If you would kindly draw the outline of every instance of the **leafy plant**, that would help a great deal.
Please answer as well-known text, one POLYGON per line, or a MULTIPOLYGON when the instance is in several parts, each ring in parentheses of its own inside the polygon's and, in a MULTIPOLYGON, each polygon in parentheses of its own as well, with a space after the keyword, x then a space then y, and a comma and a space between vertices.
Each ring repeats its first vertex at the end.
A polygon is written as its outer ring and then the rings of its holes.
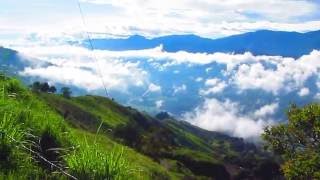
POLYGON ((288 111, 288 123, 266 128, 264 133, 262 137, 266 142, 268 147, 276 153, 282 156, 285 162, 282 169, 286 178, 291 179, 318 179, 320 174, 320 104, 311 104, 304 107, 300 108, 294 105, 292 105, 288 111))
POLYGON ((72 92, 71 92, 70 88, 66 87, 62 87, 61 90, 62 96, 65 98, 70 99, 71 97, 72 92))

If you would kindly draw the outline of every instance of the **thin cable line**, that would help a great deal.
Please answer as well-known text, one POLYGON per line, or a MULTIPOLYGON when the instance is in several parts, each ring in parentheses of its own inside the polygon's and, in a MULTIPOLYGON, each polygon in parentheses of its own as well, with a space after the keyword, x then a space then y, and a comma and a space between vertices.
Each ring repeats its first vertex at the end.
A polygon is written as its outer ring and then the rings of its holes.
POLYGON ((72 179, 77 180, 79 179, 75 177, 63 170, 63 168, 55 164, 48 160, 44 157, 42 156, 37 152, 32 150, 24 145, 20 142, 16 140, 12 137, 8 135, 5 136, 7 136, 13 141, 21 145, 22 148, 26 150, 31 152, 32 153, 36 155, 41 159, 47 163, 51 165, 51 166, 56 168, 65 175, 72 179))
POLYGON ((85 19, 85 18, 80 1, 78 0, 77 0, 77 4, 79 9, 79 11, 81 15, 81 19, 84 27, 83 31, 86 33, 88 41, 89 41, 90 47, 93 53, 92 52, 93 56, 93 57, 96 62, 97 66, 98 74, 100 78, 105 92, 107 97, 109 97, 109 95, 108 91, 106 87, 106 84, 103 77, 102 71, 101 71, 98 59, 94 53, 94 48, 92 40, 90 34, 86 29, 87 25, 85 19))

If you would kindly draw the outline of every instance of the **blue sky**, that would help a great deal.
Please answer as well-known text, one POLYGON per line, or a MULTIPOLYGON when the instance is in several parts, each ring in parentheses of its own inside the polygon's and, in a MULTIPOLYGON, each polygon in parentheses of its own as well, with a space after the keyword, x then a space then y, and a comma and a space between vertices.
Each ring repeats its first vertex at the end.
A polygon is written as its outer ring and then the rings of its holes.
MULTIPOLYGON (((148 36, 158 36, 168 34, 178 34, 191 33, 213 38, 250 31, 258 29, 266 29, 296 31, 307 31, 320 29, 320 2, 307 0, 271 0, 267 1, 253 0, 244 1, 232 0, 221 1, 217 0, 201 0, 197 1, 185 0, 175 1, 165 0, 161 1, 153 0, 144 1, 138 0, 80 0, 83 8, 88 26, 85 28, 91 32, 96 32, 119 36, 123 35, 140 34, 148 36)), ((1 0, 0 5, 0 38, 9 38, 30 33, 46 33, 47 36, 56 36, 68 34, 73 35, 79 34, 83 29, 76 0, 30 0, 26 1, 16 0, 1 0)))

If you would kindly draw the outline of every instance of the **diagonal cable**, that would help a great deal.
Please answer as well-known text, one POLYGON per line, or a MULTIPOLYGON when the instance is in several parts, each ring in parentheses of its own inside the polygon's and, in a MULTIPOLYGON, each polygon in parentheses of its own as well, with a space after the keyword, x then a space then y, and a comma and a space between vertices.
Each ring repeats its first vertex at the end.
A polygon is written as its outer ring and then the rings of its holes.
POLYGON ((107 89, 106 84, 103 77, 102 71, 101 71, 98 59, 94 53, 95 52, 93 52, 95 48, 94 48, 92 39, 91 38, 90 34, 86 29, 87 26, 85 18, 80 1, 81 0, 77 0, 77 3, 81 17, 82 23, 84 27, 83 27, 84 29, 82 30, 86 33, 87 39, 88 39, 93 56, 94 59, 96 64, 97 64, 97 68, 98 74, 101 80, 106 96, 109 97, 109 94, 107 89))

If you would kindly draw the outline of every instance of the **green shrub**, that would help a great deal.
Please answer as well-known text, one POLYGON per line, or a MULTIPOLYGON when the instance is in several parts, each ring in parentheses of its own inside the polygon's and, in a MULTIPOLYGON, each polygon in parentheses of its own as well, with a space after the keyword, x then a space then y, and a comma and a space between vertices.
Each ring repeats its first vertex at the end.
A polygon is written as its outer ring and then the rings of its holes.
POLYGON ((267 127, 262 137, 265 141, 268 148, 283 158, 284 162, 282 169, 286 179, 320 179, 320 104, 311 104, 300 108, 295 105, 291 106, 287 113, 288 119, 288 123, 267 127))

